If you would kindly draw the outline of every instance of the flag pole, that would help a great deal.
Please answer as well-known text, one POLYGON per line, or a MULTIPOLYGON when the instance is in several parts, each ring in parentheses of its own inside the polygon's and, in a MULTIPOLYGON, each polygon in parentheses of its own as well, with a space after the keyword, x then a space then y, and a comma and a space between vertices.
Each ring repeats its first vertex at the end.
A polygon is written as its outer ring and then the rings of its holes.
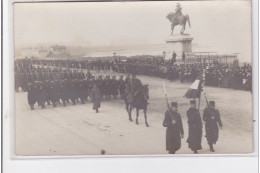
POLYGON ((164 81, 163 80, 163 85, 165 97, 167 105, 168 110, 170 114, 171 120, 172 118, 172 121, 176 122, 175 119, 172 114, 172 110, 168 101, 166 89, 164 81))
MULTIPOLYGON (((200 109, 201 95, 202 89, 204 93, 205 93, 204 89, 205 75, 205 71, 207 70, 203 69, 202 80, 199 85, 199 89, 200 89, 199 93, 199 97, 198 110, 200 109)), ((206 95, 205 95, 206 101, 207 101, 206 95)))

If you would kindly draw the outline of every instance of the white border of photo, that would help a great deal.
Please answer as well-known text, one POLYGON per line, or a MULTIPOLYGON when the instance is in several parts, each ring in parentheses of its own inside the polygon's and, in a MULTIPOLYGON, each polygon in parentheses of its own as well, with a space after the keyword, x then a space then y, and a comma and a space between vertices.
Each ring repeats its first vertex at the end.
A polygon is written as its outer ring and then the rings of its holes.
MULTIPOLYGON (((14 67, 13 26, 13 6, 14 2, 37 2, 37 0, 12 0, 3 2, 3 54, 2 74, 3 82, 3 99, 2 105, 3 113, 2 117, 3 133, 2 139, 3 151, 3 172, 27 172, 79 172, 121 172, 162 172, 166 171, 183 172, 218 173, 231 172, 241 173, 248 172, 252 173, 257 172, 258 168, 259 145, 258 110, 259 103, 258 98, 259 81, 258 38, 259 40, 258 31, 258 11, 258 0, 252 0, 252 26, 253 56, 253 108, 255 124, 254 125, 254 152, 249 154, 225 154, 203 155, 190 155, 186 154, 173 156, 169 155, 155 155, 115 156, 58 156, 42 157, 30 156, 22 157, 15 156, 14 148, 15 144, 14 137, 14 67)), ((51 2, 50 0, 38 1, 41 2, 51 2)))

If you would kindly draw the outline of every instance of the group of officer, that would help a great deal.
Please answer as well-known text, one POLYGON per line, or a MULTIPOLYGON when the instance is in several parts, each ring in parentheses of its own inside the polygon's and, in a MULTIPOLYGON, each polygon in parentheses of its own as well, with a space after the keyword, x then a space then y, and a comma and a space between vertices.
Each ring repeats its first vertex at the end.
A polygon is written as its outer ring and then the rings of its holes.
MULTIPOLYGON (((188 130, 188 136, 187 140, 188 146, 194 153, 194 154, 198 154, 198 150, 202 149, 201 143, 202 141, 202 135, 203 125, 202 120, 205 121, 205 126, 206 138, 211 152, 215 152, 213 145, 215 145, 218 139, 219 135, 219 128, 223 129, 222 128, 222 123, 218 109, 215 108, 215 101, 210 101, 207 107, 204 109, 202 119, 199 111, 196 107, 196 101, 191 99, 190 103, 190 107, 187 111, 186 116, 187 116, 188 130)), ((163 126, 166 127, 166 150, 170 153, 168 154, 173 154, 181 148, 181 140, 184 136, 184 133, 182 119, 180 114, 178 111, 178 102, 172 102, 171 105, 165 113, 165 117, 163 122, 163 126)))

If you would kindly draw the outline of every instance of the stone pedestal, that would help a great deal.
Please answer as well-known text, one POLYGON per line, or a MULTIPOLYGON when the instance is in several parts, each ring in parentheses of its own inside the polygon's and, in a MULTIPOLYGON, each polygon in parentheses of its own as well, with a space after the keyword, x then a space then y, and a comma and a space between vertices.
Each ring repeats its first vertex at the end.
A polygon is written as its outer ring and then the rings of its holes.
POLYGON ((192 52, 192 42, 193 38, 188 34, 182 34, 184 35, 178 34, 180 35, 172 35, 168 37, 165 41, 166 41, 166 54, 165 59, 168 60, 172 58, 172 55, 174 51, 177 55, 176 59, 177 58, 178 59, 182 57, 182 52, 186 53, 185 54, 185 55, 193 53, 192 52))

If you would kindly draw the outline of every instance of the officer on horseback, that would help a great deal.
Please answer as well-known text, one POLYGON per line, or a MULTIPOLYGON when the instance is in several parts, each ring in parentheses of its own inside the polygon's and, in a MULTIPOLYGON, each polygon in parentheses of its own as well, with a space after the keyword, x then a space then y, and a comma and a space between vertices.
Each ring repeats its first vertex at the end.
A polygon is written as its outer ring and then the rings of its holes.
POLYGON ((142 88, 142 85, 141 80, 140 80, 136 78, 136 74, 133 73, 130 80, 128 82, 126 86, 126 90, 128 94, 132 94, 133 98, 133 100, 138 93, 139 93, 142 88))
POLYGON ((147 121, 147 105, 149 104, 147 101, 149 97, 149 92, 148 85, 145 85, 143 86, 140 80, 136 78, 136 74, 132 74, 131 78, 126 85, 126 98, 125 96, 126 109, 128 113, 130 122, 131 121, 133 121, 132 118, 131 113, 132 109, 136 108, 136 124, 139 124, 138 120, 139 112, 141 109, 144 111, 145 123, 148 128, 149 126, 149 125, 147 121))

